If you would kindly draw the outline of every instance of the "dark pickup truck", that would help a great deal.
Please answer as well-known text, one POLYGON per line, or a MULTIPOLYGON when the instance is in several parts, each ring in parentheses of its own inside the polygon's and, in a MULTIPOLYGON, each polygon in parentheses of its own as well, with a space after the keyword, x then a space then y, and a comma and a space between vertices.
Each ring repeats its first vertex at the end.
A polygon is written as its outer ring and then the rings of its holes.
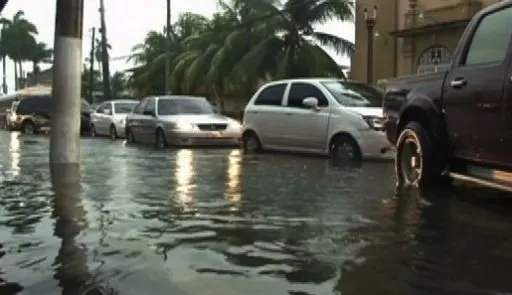
POLYGON ((488 7, 476 14, 468 25, 460 40, 453 57, 452 65, 444 72, 400 78, 389 81, 383 103, 386 132, 389 140, 396 145, 397 154, 395 164, 399 184, 417 186, 431 186, 452 179, 457 179, 505 190, 512 191, 512 0, 506 0, 488 7))

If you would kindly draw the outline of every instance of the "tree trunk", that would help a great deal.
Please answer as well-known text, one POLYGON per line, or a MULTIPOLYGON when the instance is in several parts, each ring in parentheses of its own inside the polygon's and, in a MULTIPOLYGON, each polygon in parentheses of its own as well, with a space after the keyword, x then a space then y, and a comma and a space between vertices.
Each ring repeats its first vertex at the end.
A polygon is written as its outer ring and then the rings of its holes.
POLYGON ((3 78, 2 89, 4 94, 7 94, 8 90, 7 88, 6 77, 6 55, 2 56, 2 64, 3 78))
POLYGON ((39 72, 39 68, 37 63, 35 62, 33 62, 33 67, 31 80, 31 84, 35 85, 39 84, 39 80, 38 78, 39 72))
POLYGON ((25 87, 24 75, 22 61, 19 61, 18 64, 19 68, 20 84, 20 89, 26 88, 25 87))
POLYGON ((224 110, 224 103, 223 99, 219 96, 217 90, 215 86, 211 86, 211 91, 214 98, 217 109, 221 112, 225 111, 224 110))
POLYGON ((18 87, 19 83, 18 78, 18 69, 17 62, 15 61, 13 61, 14 65, 15 82, 15 91, 18 91, 18 87))

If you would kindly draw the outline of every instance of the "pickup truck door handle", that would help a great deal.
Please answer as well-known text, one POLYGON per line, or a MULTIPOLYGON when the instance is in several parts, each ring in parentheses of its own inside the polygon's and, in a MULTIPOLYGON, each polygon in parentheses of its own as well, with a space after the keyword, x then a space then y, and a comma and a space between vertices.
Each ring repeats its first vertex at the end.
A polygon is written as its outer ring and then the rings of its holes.
POLYGON ((291 116, 293 114, 291 113, 284 113, 288 116, 291 116))
POLYGON ((450 86, 453 88, 458 89, 464 87, 467 83, 467 81, 465 79, 461 78, 456 78, 450 82, 450 86))

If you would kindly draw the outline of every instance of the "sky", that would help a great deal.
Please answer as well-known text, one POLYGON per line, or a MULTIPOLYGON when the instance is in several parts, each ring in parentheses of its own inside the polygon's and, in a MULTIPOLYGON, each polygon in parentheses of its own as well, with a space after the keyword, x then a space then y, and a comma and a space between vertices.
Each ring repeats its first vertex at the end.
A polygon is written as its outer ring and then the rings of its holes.
MULTIPOLYGON (((112 47, 110 53, 111 59, 129 55, 133 46, 143 41, 146 34, 152 30, 162 31, 166 20, 166 0, 146 0, 142 1, 132 0, 105 0, 107 37, 112 47), (138 3, 142 5, 132 6, 138 3)), ((26 18, 36 25, 39 31, 37 39, 53 48, 55 13, 55 0, 10 0, 0 16, 10 18, 19 10, 24 10, 26 18)), ((171 0, 171 18, 175 20, 180 13, 187 12, 193 12, 209 17, 217 10, 217 0, 171 0)), ((84 19, 82 55, 84 60, 89 54, 91 46, 91 28, 100 26, 99 9, 99 0, 84 0, 84 19)), ((318 26, 317 30, 329 33, 354 41, 354 25, 350 23, 331 22, 318 26)), ((124 59, 111 60, 111 73, 124 70, 133 66, 124 59)), ((9 92, 13 91, 14 79, 14 67, 10 60, 7 64, 7 72, 9 92)), ((329 54, 340 64, 349 65, 351 61, 346 57, 338 56, 333 52, 328 50, 329 54)), ((31 72, 32 65, 28 62, 23 68, 31 72)), ((41 65, 42 70, 50 65, 41 65)))

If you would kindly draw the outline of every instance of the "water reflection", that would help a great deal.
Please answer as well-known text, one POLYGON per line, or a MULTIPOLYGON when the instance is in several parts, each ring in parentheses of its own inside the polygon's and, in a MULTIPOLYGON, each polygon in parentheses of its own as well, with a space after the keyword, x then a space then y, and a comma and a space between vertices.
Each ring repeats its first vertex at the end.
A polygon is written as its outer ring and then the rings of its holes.
POLYGON ((360 227, 349 234, 362 240, 371 241, 359 253, 356 258, 349 259, 343 264, 341 277, 335 289, 346 295, 371 294, 499 294, 512 290, 512 283, 509 278, 512 260, 510 252, 512 221, 509 217, 511 205, 510 200, 502 196, 496 197, 494 193, 478 191, 464 187, 456 187, 452 190, 397 190, 395 197, 386 203, 385 212, 391 218, 381 220, 378 225, 370 227, 360 227), (478 200, 482 195, 486 195, 485 199, 478 200))
POLYGON ((61 239, 61 246, 55 259, 54 265, 56 266, 54 278, 59 281, 59 285, 62 289, 62 294, 78 294, 83 293, 85 285, 89 276, 89 272, 87 265, 85 249, 80 247, 75 240, 76 238, 86 225, 85 218, 86 214, 80 199, 80 182, 79 169, 78 165, 60 165, 52 167, 52 182, 54 189, 55 195, 53 199, 53 209, 52 214, 55 220, 54 231, 55 236, 61 239))
POLYGON ((174 176, 175 182, 175 193, 174 202, 185 211, 190 211, 192 208, 192 204, 194 201, 194 195, 193 195, 195 172, 193 151, 191 150, 182 149, 177 152, 176 157, 176 164, 174 176))
POLYGON ((52 182, 54 190, 53 206, 52 215, 55 220, 54 229, 54 235, 61 239, 61 245, 54 262, 55 270, 54 277, 59 283, 63 295, 90 294, 114 294, 113 290, 98 285, 90 271, 87 265, 87 248, 78 244, 77 238, 80 234, 87 226, 86 212, 81 202, 79 169, 78 165, 59 165, 51 167, 52 182))
POLYGON ((225 199, 233 205, 230 208, 231 211, 238 211, 242 195, 240 184, 241 182, 241 154, 240 150, 236 149, 231 152, 228 157, 227 178, 226 188, 225 193, 225 199))
POLYGON ((19 166, 21 155, 21 150, 20 133, 18 132, 11 132, 10 134, 9 155, 9 163, 12 174, 15 177, 19 176, 20 172, 20 166, 19 166))

